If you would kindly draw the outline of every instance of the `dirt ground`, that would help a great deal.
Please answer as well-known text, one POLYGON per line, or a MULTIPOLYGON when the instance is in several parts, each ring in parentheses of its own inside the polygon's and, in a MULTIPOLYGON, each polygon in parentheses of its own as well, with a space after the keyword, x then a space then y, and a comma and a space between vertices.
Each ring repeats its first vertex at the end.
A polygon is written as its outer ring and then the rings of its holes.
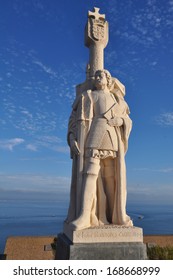
POLYGON ((145 235, 144 238, 144 243, 153 243, 157 244, 157 245, 162 247, 171 246, 173 247, 173 235, 145 235))
MULTIPOLYGON (((52 251, 51 247, 51 243, 53 243, 54 237, 55 236, 47 236, 31 237, 27 236, 29 237, 9 237, 7 240, 4 255, 5 259, 10 260, 50 260, 54 259, 53 251, 52 251)), ((173 235, 145 235, 144 238, 144 243, 148 243, 152 245, 154 244, 165 247, 166 246, 173 246, 173 235)))

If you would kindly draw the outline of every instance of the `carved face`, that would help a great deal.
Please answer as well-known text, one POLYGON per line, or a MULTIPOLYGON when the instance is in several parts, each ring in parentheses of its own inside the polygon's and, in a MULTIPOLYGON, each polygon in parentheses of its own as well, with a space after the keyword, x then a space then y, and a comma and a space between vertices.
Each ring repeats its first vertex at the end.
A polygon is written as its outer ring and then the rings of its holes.
POLYGON ((97 71, 95 75, 95 85, 97 89, 105 89, 107 86, 107 82, 108 84, 106 74, 102 71, 97 71))

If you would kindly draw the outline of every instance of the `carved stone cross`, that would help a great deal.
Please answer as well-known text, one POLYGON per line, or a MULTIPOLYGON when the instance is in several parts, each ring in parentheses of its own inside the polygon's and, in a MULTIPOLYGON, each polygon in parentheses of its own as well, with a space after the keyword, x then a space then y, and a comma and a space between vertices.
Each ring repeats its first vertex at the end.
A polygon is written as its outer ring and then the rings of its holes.
POLYGON ((94 12, 89 11, 88 13, 88 17, 94 16, 94 17, 96 20, 101 19, 105 19, 105 14, 100 14, 99 12, 100 8, 98 8, 94 7, 94 12))
POLYGON ((89 48, 90 52, 89 62, 90 68, 88 77, 93 78, 94 78, 95 74, 96 71, 100 69, 104 69, 104 49, 106 46, 108 42, 108 23, 105 18, 105 14, 100 14, 99 12, 100 8, 98 8, 94 7, 93 11, 88 11, 88 19, 87 24, 85 30, 85 45, 89 48))

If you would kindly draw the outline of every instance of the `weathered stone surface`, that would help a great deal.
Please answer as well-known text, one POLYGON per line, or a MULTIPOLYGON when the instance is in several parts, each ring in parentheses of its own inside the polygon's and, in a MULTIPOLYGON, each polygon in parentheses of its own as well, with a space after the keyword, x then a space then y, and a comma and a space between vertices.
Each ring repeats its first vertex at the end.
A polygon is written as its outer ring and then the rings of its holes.
POLYGON ((95 243, 100 242, 98 243, 103 243, 108 242, 106 243, 117 242, 143 242, 143 232, 142 228, 134 227, 119 226, 111 225, 106 225, 98 227, 93 227, 82 230, 78 230, 74 231, 71 227, 71 226, 65 223, 64 224, 64 234, 74 243, 95 243))
POLYGON ((71 186, 70 202, 69 209, 66 221, 72 225, 75 230, 80 230, 94 226, 110 224, 133 226, 133 222, 126 212, 126 199, 127 195, 126 186, 126 173, 125 156, 128 146, 128 141, 132 126, 132 122, 129 116, 130 113, 128 105, 124 99, 125 93, 125 86, 117 79, 112 77, 108 70, 104 69, 104 49, 108 42, 108 23, 105 18, 105 15, 99 13, 99 8, 94 8, 94 11, 88 13, 88 18, 85 30, 85 44, 89 49, 89 64, 87 64, 87 71, 86 80, 83 85, 77 86, 76 98, 73 104, 71 115, 69 120, 67 137, 73 163, 71 186))
POLYGON ((104 49, 106 46, 108 42, 109 31, 108 30, 108 23, 105 19, 105 15, 99 13, 100 8, 94 8, 94 12, 88 12, 88 19, 85 30, 85 45, 89 48, 90 52, 89 53, 90 55, 89 60, 90 70, 89 77, 94 77, 96 71, 104 68, 104 49))
POLYGON ((67 259, 72 260, 128 260, 140 260, 147 259, 146 249, 146 245, 140 242, 135 242, 127 243, 129 242, 123 243, 125 242, 113 243, 94 243, 96 244, 91 243, 85 244, 87 243, 81 244, 72 244, 72 243, 64 234, 60 234, 58 237, 56 257, 56 259, 63 260, 67 259))

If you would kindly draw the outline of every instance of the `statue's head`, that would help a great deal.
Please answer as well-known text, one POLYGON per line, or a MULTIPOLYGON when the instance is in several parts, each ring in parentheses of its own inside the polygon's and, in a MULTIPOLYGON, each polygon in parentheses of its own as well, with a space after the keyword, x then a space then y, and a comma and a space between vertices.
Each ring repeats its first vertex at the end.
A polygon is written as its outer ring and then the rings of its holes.
POLYGON ((104 89, 106 85, 109 90, 112 84, 112 78, 110 72, 108 70, 102 69, 104 70, 97 70, 95 73, 95 85, 97 89, 104 89))

